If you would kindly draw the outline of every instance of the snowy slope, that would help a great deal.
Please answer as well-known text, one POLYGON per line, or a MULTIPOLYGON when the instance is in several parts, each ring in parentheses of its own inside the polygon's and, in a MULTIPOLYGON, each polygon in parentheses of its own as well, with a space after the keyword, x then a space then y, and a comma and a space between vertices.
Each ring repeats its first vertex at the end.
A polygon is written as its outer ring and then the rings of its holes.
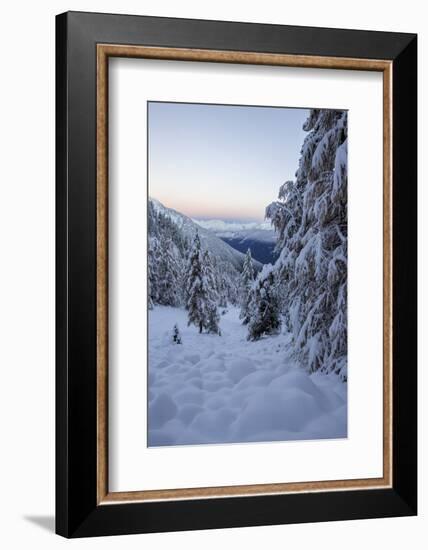
POLYGON ((246 341, 246 328, 239 322, 239 311, 231 307, 228 313, 222 316, 220 324, 222 335, 199 334, 194 326, 187 327, 187 314, 185 310, 157 305, 149 314, 149 446, 298 440, 307 439, 342 438, 347 437, 347 387, 336 375, 308 374, 287 358, 289 335, 283 334, 253 342, 246 341), (182 345, 172 343, 172 328, 177 322, 182 336, 182 345))
MULTIPOLYGON (((195 223, 192 219, 173 209, 165 207, 161 202, 151 197, 150 201, 157 212, 161 212, 172 220, 192 242, 197 230, 200 237, 202 250, 207 250, 212 254, 217 257, 232 264, 236 269, 241 270, 245 255, 233 248, 217 236, 211 231, 195 223)), ((257 268, 261 268, 261 265, 257 262, 255 262, 257 268)))

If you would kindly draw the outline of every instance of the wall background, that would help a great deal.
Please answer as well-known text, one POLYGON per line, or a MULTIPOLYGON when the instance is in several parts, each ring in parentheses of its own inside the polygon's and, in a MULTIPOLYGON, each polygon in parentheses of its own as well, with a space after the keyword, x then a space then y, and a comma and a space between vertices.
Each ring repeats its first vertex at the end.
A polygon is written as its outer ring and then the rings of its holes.
MULTIPOLYGON (((427 75, 421 61, 426 60, 428 23, 424 15, 423 4, 415 0, 408 0, 405 4, 391 0, 347 2, 335 0, 288 3, 266 0, 262 3, 248 0, 204 2, 194 0, 98 1, 41 1, 36 3, 17 1, 4 4, 0 21, 0 39, 2 47, 0 97, 0 359, 0 544, 7 549, 31 547, 58 548, 71 544, 75 548, 134 548, 146 545, 153 549, 168 548, 205 549, 242 547, 249 548, 298 548, 359 549, 364 545, 380 544, 389 550, 405 548, 422 549, 428 528, 427 505, 428 486, 424 468, 420 469, 420 516, 416 518, 298 525, 67 541, 53 535, 54 487, 54 93, 54 15, 67 10, 78 10, 315 26, 370 29, 419 33, 419 93, 427 75)), ((421 103, 419 111, 420 253, 424 247, 422 211, 428 206, 422 185, 425 170, 423 157, 426 110, 421 103)), ((426 388, 426 374, 420 368, 420 446, 420 464, 424 464, 426 443, 422 436, 427 409, 422 397, 426 388)), ((420 353, 424 353, 422 315, 426 297, 420 288, 420 353)), ((425 277, 424 258, 420 257, 420 282, 425 277)))

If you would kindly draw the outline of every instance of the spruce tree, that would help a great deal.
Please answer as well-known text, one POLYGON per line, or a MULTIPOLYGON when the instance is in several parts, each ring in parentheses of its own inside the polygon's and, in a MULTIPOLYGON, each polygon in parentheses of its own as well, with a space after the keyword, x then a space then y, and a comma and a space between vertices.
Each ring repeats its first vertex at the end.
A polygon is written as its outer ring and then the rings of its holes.
POLYGON ((253 264, 250 247, 248 248, 246 254, 241 275, 240 288, 240 299, 241 305, 240 318, 245 326, 250 320, 250 312, 251 290, 253 285, 254 279, 255 274, 253 264))
POLYGON ((177 323, 176 323, 173 328, 173 335, 172 337, 173 343, 178 344, 182 344, 181 334, 180 333, 177 323))
POLYGON ((206 289, 205 298, 206 323, 205 326, 207 332, 211 333, 220 334, 219 324, 220 318, 217 306, 218 301, 217 282, 213 266, 210 255, 206 250, 203 255, 202 261, 203 281, 206 289))
POLYGON ((215 285, 217 293, 217 303, 220 308, 227 308, 227 297, 228 291, 227 286, 227 282, 225 278, 223 266, 223 262, 217 260, 216 256, 210 256, 210 258, 215 279, 215 285))
POLYGON ((148 305, 149 309, 153 309, 154 304, 158 303, 159 298, 158 277, 158 241, 156 237, 149 238, 148 247, 148 255, 147 259, 148 263, 148 305))
POLYGON ((176 253, 175 247, 169 237, 163 237, 160 242, 158 253, 158 260, 157 273, 158 303, 175 307, 179 305, 181 301, 181 288, 179 284, 181 273, 181 267, 178 255, 176 253))
POLYGON ((347 343, 347 115, 346 111, 312 109, 303 129, 308 133, 304 141, 295 181, 289 181, 282 185, 279 191, 279 200, 268 207, 266 213, 271 220, 279 236, 277 248, 280 254, 275 266, 279 279, 287 327, 293 335, 295 351, 300 363, 306 366, 309 371, 336 372, 346 381, 347 343))
POLYGON ((207 292, 202 266, 202 259, 200 238, 197 232, 193 242, 193 247, 190 253, 187 274, 187 301, 186 305, 188 312, 188 325, 194 324, 199 330, 201 334, 207 324, 206 304, 207 292))
POLYGON ((265 265, 252 285, 250 296, 248 332, 247 340, 257 340, 264 336, 278 333, 281 327, 281 320, 277 290, 275 282, 275 274, 273 266, 270 264, 265 265))

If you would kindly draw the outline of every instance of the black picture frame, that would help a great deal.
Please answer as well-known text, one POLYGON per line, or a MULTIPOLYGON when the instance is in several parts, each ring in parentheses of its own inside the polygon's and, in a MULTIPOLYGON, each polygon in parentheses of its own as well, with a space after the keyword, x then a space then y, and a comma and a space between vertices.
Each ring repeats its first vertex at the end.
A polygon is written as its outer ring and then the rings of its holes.
POLYGON ((56 533, 66 537, 77 537, 356 519, 416 515, 417 508, 417 225, 417 35, 410 34, 135 16, 69 12, 56 17, 56 449, 56 533), (392 61, 393 97, 392 128, 393 298, 392 324, 393 478, 392 488, 330 491, 222 498, 97 504, 97 473, 96 270, 96 180, 97 162, 96 47, 99 43, 320 56, 392 61))

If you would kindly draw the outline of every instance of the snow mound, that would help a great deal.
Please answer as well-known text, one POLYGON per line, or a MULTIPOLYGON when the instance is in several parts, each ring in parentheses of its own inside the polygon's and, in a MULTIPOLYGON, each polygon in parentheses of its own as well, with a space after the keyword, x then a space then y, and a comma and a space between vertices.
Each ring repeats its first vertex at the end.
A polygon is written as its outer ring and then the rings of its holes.
POLYGON ((156 428, 161 427, 165 424, 165 422, 175 417, 178 410, 176 405, 169 395, 162 393, 155 398, 149 407, 149 412, 150 422, 152 426, 156 428))
POLYGON ((235 384, 241 381, 245 377, 255 371, 256 369, 251 359, 247 358, 237 358, 239 359, 232 360, 227 370, 229 376, 235 384))
POLYGON ((281 391, 269 389, 263 389, 259 391, 252 397, 244 408, 240 417, 236 424, 234 437, 237 439, 245 438, 254 433, 262 435, 264 431, 279 430, 284 430, 295 432, 301 432, 309 421, 313 420, 319 415, 324 413, 314 397, 294 387, 292 387, 285 391, 281 391))

